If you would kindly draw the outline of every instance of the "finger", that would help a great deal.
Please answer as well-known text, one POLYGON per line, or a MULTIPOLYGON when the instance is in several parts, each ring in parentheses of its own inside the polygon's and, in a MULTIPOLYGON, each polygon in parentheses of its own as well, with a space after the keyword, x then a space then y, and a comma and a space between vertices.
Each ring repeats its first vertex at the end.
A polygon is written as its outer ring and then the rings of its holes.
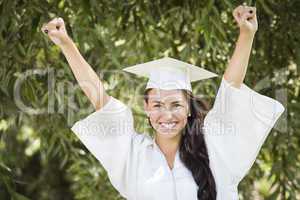
POLYGON ((64 20, 60 17, 56 19, 58 20, 57 21, 59 25, 64 25, 64 20))
POLYGON ((234 9, 233 14, 234 17, 237 17, 238 15, 238 10, 236 9, 234 9))
POLYGON ((44 34, 47 34, 48 33, 48 29, 47 24, 43 24, 41 30, 44 34))
POLYGON ((236 7, 233 12, 233 16, 234 15, 239 17, 240 14, 243 10, 243 6, 241 5, 237 7, 236 7))
POLYGON ((55 29, 56 25, 52 23, 51 24, 49 23, 45 26, 48 31, 56 29, 56 27, 55 29))
POLYGON ((250 12, 250 7, 246 5, 244 6, 243 7, 243 11, 242 16, 247 13, 247 14, 252 14, 253 12, 252 10, 251 13, 250 12))
POLYGON ((56 44, 61 44, 61 40, 59 38, 55 37, 50 37, 52 41, 56 44))
POLYGON ((244 9, 244 11, 250 13, 251 14, 255 14, 256 12, 256 7, 245 6, 244 9))
POLYGON ((243 21, 242 20, 243 6, 240 6, 235 10, 233 15, 237 23, 239 24, 243 21))
POLYGON ((49 30, 65 30, 65 27, 64 22, 62 18, 56 18, 54 19, 50 22, 48 24, 49 30))
POLYGON ((56 44, 61 44, 60 32, 57 30, 50 30, 48 34, 52 41, 56 44))
POLYGON ((59 30, 60 29, 65 30, 65 26, 64 21, 60 16, 58 19, 57 17, 57 27, 55 27, 59 30))
POLYGON ((252 13, 251 12, 254 14, 256 14, 256 10, 257 12, 256 7, 252 7, 248 10, 251 10, 248 12, 252 13))
POLYGON ((241 19, 242 17, 245 12, 245 6, 244 5, 242 6, 241 7, 238 12, 238 15, 241 19))
POLYGON ((48 35, 52 37, 56 37, 59 38, 60 36, 60 32, 59 31, 54 29, 55 30, 49 30, 48 35))
POLYGON ((57 29, 58 30, 60 26, 59 27, 59 22, 58 18, 55 18, 49 22, 48 25, 49 29, 57 29))
POLYGON ((253 15, 255 14, 255 11, 253 7, 245 6, 244 5, 240 12, 241 19, 242 17, 243 19, 245 14, 250 15, 248 14, 253 15))
POLYGON ((49 31, 50 30, 44 29, 42 32, 47 35, 49 31))
POLYGON ((249 20, 253 18, 253 14, 248 13, 244 13, 244 14, 241 19, 242 21, 249 20))
POLYGON ((239 23, 241 19, 240 18, 236 12, 234 15, 233 15, 235 19, 237 22, 238 23, 239 23))
POLYGON ((57 17, 53 18, 49 23, 50 24, 56 24, 57 20, 57 17))
MULTIPOLYGON (((247 8, 243 15, 246 15, 248 19, 249 18, 254 18, 256 14, 256 10, 252 8, 247 8)), ((245 18, 244 16, 243 18, 245 18)))
POLYGON ((236 8, 233 12, 233 15, 236 20, 239 21, 240 15, 240 8, 236 8))

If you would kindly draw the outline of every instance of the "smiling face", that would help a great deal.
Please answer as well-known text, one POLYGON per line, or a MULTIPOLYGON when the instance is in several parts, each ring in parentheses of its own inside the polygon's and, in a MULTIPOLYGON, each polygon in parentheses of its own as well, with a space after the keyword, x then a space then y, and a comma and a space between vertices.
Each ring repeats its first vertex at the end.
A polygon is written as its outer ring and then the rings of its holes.
POLYGON ((148 113, 150 120, 151 124, 156 131, 157 134, 159 134, 159 137, 163 137, 172 138, 177 136, 186 125, 189 111, 188 104, 187 100, 182 90, 168 90, 154 89, 150 89, 147 94, 147 101, 144 101, 144 110, 148 113))

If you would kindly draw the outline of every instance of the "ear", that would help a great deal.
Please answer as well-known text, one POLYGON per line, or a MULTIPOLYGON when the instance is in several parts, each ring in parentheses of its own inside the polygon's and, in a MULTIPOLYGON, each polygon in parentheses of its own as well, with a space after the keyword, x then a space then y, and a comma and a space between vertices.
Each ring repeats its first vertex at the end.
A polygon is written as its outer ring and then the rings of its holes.
POLYGON ((190 117, 192 112, 191 108, 192 110, 191 106, 188 105, 187 114, 188 117, 190 117))

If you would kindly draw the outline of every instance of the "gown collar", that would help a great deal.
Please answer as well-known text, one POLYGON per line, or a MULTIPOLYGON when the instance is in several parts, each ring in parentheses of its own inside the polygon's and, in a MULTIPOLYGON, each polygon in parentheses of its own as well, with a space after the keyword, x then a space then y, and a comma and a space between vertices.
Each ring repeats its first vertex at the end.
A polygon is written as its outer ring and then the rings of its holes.
MULTIPOLYGON (((175 169, 183 167, 184 165, 181 160, 179 156, 179 148, 178 146, 175 156, 174 164, 172 170, 175 169)), ((162 157, 164 157, 164 159, 166 162, 167 165, 167 162, 165 158, 164 155, 155 141, 155 137, 151 137, 150 141, 149 142, 148 146, 150 146, 159 153, 160 153, 162 157)))

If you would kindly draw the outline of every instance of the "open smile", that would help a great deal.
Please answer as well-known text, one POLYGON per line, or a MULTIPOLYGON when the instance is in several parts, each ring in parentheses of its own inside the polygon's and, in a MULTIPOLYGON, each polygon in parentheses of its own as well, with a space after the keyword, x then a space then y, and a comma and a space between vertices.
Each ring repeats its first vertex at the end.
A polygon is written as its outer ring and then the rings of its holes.
POLYGON ((160 127, 166 129, 171 129, 175 127, 178 123, 179 122, 174 121, 172 122, 159 122, 160 127))

